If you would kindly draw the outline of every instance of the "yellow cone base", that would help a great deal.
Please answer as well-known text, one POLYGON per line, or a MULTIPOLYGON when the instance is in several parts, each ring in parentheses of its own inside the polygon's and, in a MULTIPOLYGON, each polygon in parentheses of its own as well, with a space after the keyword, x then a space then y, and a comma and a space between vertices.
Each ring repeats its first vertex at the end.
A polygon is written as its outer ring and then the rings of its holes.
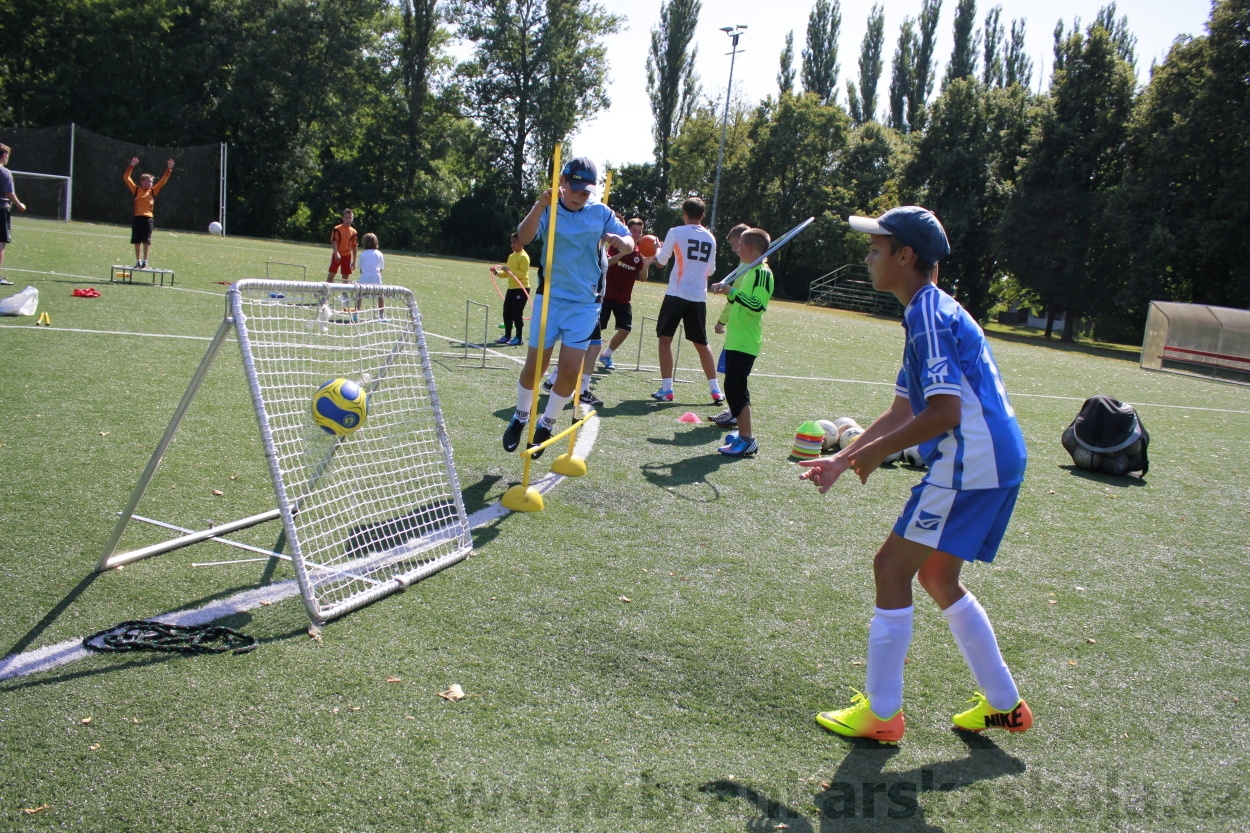
POLYGON ((536 488, 517 485, 508 489, 500 500, 501 505, 512 511, 519 512, 533 512, 542 511, 544 507, 543 497, 536 488))
POLYGON ((585 460, 567 453, 559 456, 554 460, 551 467, 551 471, 558 474, 571 477, 579 477, 587 474, 587 468, 585 460))

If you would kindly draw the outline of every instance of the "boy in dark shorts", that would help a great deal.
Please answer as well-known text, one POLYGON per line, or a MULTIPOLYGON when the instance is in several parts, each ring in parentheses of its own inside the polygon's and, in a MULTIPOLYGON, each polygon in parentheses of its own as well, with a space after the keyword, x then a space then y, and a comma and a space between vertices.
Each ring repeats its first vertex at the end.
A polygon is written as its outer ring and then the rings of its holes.
MULTIPOLYGON (((25 211, 26 207, 17 197, 14 191, 14 184, 12 176, 7 166, 11 148, 5 144, 0 144, 0 267, 2 267, 5 249, 11 240, 11 209, 15 207, 20 211, 25 211)), ((0 271, 0 285, 12 285, 11 281, 4 277, 0 271)))
MULTIPOLYGON (((774 279, 768 263, 762 263, 738 278, 734 285, 727 287, 720 283, 714 284, 711 291, 727 295, 728 303, 717 324, 717 332, 725 332, 725 392, 728 404, 727 410, 711 417, 711 421, 719 425, 736 424, 739 429, 726 437, 726 443, 718 449, 719 453, 735 457, 754 456, 758 451, 758 444, 753 435, 748 377, 762 346, 761 318, 774 291, 774 279)), ((772 242, 770 236, 763 229, 748 229, 741 233, 735 249, 745 263, 762 256, 772 242)))
POLYGON ((131 178, 132 172, 139 162, 139 158, 133 157, 124 174, 124 181, 134 197, 134 213, 132 225, 131 243, 135 246, 136 268, 146 268, 154 229, 154 208, 155 198, 170 178, 175 164, 173 159, 168 159, 166 171, 158 182, 154 182, 154 177, 147 173, 141 174, 139 185, 135 184, 131 178))
POLYGON ((890 210, 878 218, 850 217, 853 230, 872 235, 867 262, 875 290, 891 292, 904 306, 905 348, 892 405, 852 444, 832 457, 798 463, 807 470, 801 475, 825 493, 848 467, 864 482, 887 456, 918 444, 928 468, 873 562, 877 603, 869 628, 865 694, 856 694, 850 707, 818 714, 815 721, 836 734, 897 744, 905 730, 902 708, 903 672, 913 628, 912 581, 915 577, 940 608, 978 686, 969 709, 953 716, 955 727, 973 732, 995 727, 1021 733, 1031 727, 1034 718, 1003 659, 987 613, 959 579, 964 562, 993 561, 1009 521, 1027 462, 1024 441, 985 336, 973 318, 934 282, 938 260, 951 250, 939 220, 924 207, 906 206, 890 210))
MULTIPOLYGON (((610 247, 606 280, 606 288, 600 314, 599 325, 601 329, 606 328, 611 318, 615 315, 616 331, 598 359, 608 371, 614 368, 612 355, 628 337, 632 329, 632 293, 635 282, 647 280, 652 259, 644 257, 636 248, 627 254, 610 247)), ((633 218, 627 221, 630 236, 636 245, 643 235, 643 219, 633 218)))

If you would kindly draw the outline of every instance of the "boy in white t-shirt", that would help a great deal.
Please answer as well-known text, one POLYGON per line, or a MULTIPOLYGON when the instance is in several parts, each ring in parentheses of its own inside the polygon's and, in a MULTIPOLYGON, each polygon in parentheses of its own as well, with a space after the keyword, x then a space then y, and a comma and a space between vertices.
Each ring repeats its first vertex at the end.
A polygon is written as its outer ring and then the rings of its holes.
POLYGON ((662 267, 675 257, 675 261, 658 317, 657 328, 662 386, 652 397, 661 401, 672 401, 674 369, 672 342, 678 323, 683 324, 685 336, 695 347, 708 382, 713 404, 720 405, 726 402, 717 377, 715 360, 707 344, 706 329, 706 298, 709 279, 716 269, 716 243, 712 235, 701 223, 705 210, 703 200, 693 197, 685 201, 682 208, 684 225, 672 227, 654 261, 662 267))
MULTIPOLYGON (((357 265, 360 271, 359 284, 383 285, 381 273, 384 268, 384 256, 378 248, 378 237, 373 233, 366 233, 362 239, 363 249, 357 254, 357 265)), ((383 298, 378 296, 379 319, 385 320, 383 298)))

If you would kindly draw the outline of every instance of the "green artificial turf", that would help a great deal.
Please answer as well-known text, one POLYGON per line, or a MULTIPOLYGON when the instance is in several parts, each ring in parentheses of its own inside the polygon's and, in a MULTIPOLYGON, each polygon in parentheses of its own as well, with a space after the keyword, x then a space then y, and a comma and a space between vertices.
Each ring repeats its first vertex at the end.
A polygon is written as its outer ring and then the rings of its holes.
MULTIPOLYGON (((676 402, 652 407, 656 373, 632 371, 641 343, 643 364, 655 367, 655 339, 641 323, 595 386, 605 405, 587 476, 556 485, 541 513, 505 516, 474 531, 474 557, 308 636, 306 611, 296 597, 223 620, 262 641, 245 656, 100 655, 0 684, 0 830, 159 830, 737 831, 750 830, 1244 830, 1250 819, 1246 723, 1250 530, 1250 401, 1243 387, 1141 370, 1131 358, 996 338, 991 341, 1030 448, 1029 471, 997 561, 965 570, 965 581, 985 605, 1037 725, 1028 734, 962 738, 948 727, 974 685, 937 608, 920 594, 906 678, 907 736, 896 750, 832 737, 811 720, 862 686, 874 553, 920 474, 893 466, 819 496, 787 458, 795 429, 807 419, 852 415, 865 424, 889 404, 903 343, 899 322, 775 301, 765 316, 765 343, 750 384, 761 455, 740 461, 716 455, 720 429, 677 422, 682 412, 713 413, 703 382, 678 384, 676 402), (1100 392, 1135 403, 1154 440, 1146 479, 1111 478, 1075 471, 1058 440, 1083 399, 1100 392), (454 683, 469 695, 455 704, 437 694, 454 683)), ((33 319, 0 319, 0 588, 0 654, 21 653, 292 577, 286 563, 191 568, 191 562, 238 558, 238 550, 208 543, 99 575, 91 572, 117 517, 223 316, 223 281, 264 276, 266 260, 301 264, 321 280, 330 248, 158 232, 151 263, 177 270, 175 288, 108 284, 108 266, 131 256, 123 228, 18 220, 4 265, 12 280, 37 287, 53 328, 35 328, 33 319), (71 289, 91 284, 103 297, 73 299, 71 289)), ((489 305, 492 336, 501 311, 484 264, 387 254, 387 280, 413 289, 421 309, 469 512, 488 506, 519 478, 520 461, 498 445, 515 397, 516 365, 492 355, 493 369, 471 369, 448 345, 464 339, 466 298, 489 305)), ((221 353, 138 511, 191 528, 247 515, 275 505, 236 346, 221 353)), ((634 317, 656 316, 663 287, 639 286, 634 317)), ((275 544, 277 523, 234 536, 262 547, 275 544)), ((698 378, 690 345, 683 347, 679 379, 698 378)), ((126 547, 162 538, 132 524, 126 547)))

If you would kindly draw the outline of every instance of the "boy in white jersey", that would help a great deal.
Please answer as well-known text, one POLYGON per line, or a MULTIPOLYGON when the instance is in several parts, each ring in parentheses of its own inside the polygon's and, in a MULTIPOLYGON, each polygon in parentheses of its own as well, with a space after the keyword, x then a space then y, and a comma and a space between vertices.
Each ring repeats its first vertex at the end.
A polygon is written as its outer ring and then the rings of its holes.
POLYGON ((994 631, 983 608, 959 580, 965 561, 992 562, 1010 519, 1027 459, 1023 438, 983 333, 968 313, 933 282, 937 261, 951 251, 943 228, 932 212, 914 205, 891 209, 879 218, 850 217, 853 230, 872 235, 867 262, 875 289, 892 292, 904 306, 905 350, 893 403, 856 442, 833 457, 799 462, 807 470, 801 475, 825 493, 848 467, 865 482, 886 456, 918 444, 929 468, 873 561, 877 605, 869 629, 866 694, 856 694, 850 707, 816 715, 818 724, 840 735, 897 743, 905 729, 902 707, 903 669, 912 632, 912 580, 914 576, 940 607, 980 689, 970 701, 973 707, 953 717, 956 727, 974 732, 994 727, 1022 733, 1034 719, 999 651, 994 631))
POLYGON ((701 223, 705 210, 703 200, 692 197, 683 204, 683 225, 670 228, 654 261, 662 267, 675 257, 675 264, 670 274, 666 292, 658 317, 657 328, 662 386, 652 397, 661 401, 672 401, 674 368, 672 341, 679 323, 683 324, 686 339, 694 345, 709 385, 713 403, 721 406, 725 401, 716 373, 716 363, 708 346, 706 334, 706 298, 709 279, 715 270, 716 244, 712 235, 701 223))

